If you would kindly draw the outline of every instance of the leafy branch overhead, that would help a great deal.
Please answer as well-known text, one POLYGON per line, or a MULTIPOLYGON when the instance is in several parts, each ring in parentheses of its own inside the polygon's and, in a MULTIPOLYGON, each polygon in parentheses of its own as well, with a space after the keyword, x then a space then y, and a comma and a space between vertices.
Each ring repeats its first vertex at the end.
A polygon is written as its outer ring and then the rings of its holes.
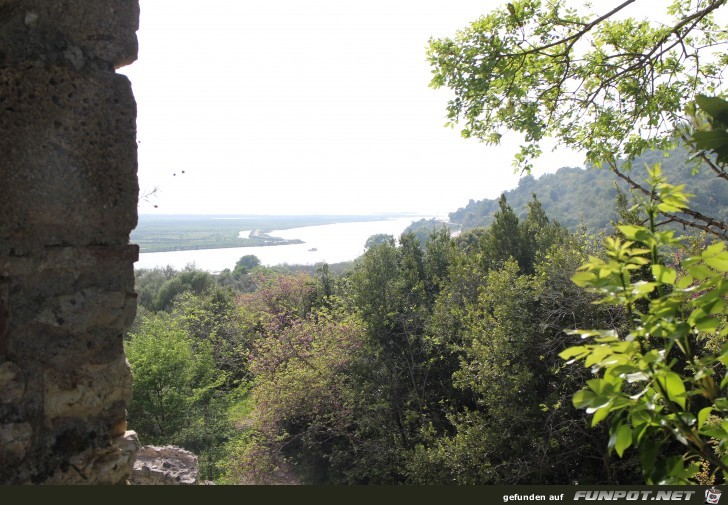
POLYGON ((530 169, 530 162, 540 151, 539 146, 544 137, 551 136, 567 146, 585 151, 588 161, 596 164, 620 154, 632 158, 647 148, 663 149, 670 145, 673 125, 682 114, 686 99, 702 92, 712 94, 717 88, 726 59, 726 54, 710 55, 723 50, 727 35, 712 19, 713 12, 725 4, 725 0, 675 2, 667 9, 673 19, 668 25, 615 17, 637 0, 627 0, 604 15, 582 14, 562 1, 516 0, 504 9, 494 10, 451 38, 431 39, 428 56, 433 69, 432 87, 449 87, 456 95, 448 104, 448 119, 463 123, 462 135, 497 144, 505 130, 523 133, 525 142, 516 160, 521 168, 530 169))
MULTIPOLYGON (((728 35, 713 19, 714 12, 725 5, 726 0, 676 0, 666 9, 671 21, 660 23, 623 17, 638 0, 627 0, 602 15, 581 12, 561 0, 517 0, 480 18, 451 38, 430 39, 428 58, 433 70, 432 87, 448 87, 454 94, 447 107, 448 125, 462 124, 462 136, 497 145, 507 130, 522 135, 523 143, 515 158, 515 167, 529 172, 545 138, 550 137, 562 145, 584 152, 587 162, 600 166, 606 165, 634 188, 644 193, 649 190, 629 176, 630 162, 647 149, 666 150, 676 145, 676 132, 690 122, 689 105, 698 94, 714 95, 720 92, 723 69, 728 61, 725 46, 728 35)), ((685 213, 669 215, 672 221, 725 236, 728 226, 718 219, 687 209, 685 213)))

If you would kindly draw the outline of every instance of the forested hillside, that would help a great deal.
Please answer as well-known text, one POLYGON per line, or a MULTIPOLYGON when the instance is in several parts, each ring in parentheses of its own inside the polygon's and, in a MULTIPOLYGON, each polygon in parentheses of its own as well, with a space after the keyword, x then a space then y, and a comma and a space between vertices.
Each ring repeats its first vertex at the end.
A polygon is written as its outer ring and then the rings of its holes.
MULTIPOLYGON (((591 233, 607 231, 617 218, 617 210, 615 206, 616 187, 629 194, 629 185, 608 169, 564 167, 552 174, 544 174, 537 179, 528 174, 520 180, 518 187, 504 193, 508 202, 519 217, 525 214, 527 204, 535 194, 548 214, 571 231, 582 225, 591 233)), ((674 184, 686 184, 692 194, 691 207, 705 214, 715 214, 723 221, 728 220, 728 187, 711 171, 689 160, 689 152, 684 149, 677 149, 666 154, 659 152, 650 152, 639 156, 632 163, 633 167, 629 173, 630 177, 641 182, 647 177, 646 167, 659 162, 668 180, 674 184), (693 168, 697 169, 698 173, 693 173, 693 168)), ((460 225, 463 230, 492 224, 494 213, 498 210, 498 199, 472 200, 463 208, 449 214, 451 223, 460 225)))

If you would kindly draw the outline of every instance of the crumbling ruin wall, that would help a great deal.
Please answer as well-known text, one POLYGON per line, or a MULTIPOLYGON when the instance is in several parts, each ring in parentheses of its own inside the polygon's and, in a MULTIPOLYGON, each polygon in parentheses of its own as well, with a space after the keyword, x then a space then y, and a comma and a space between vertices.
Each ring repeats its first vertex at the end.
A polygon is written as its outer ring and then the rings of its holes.
POLYGON ((99 484, 126 483, 139 445, 134 433, 126 430, 125 411, 131 396, 131 378, 123 349, 123 331, 132 323, 136 310, 133 264, 138 255, 137 247, 129 244, 129 235, 137 220, 136 106, 128 79, 114 69, 136 60, 139 8, 137 0, 0 0, 0 483, 99 484))

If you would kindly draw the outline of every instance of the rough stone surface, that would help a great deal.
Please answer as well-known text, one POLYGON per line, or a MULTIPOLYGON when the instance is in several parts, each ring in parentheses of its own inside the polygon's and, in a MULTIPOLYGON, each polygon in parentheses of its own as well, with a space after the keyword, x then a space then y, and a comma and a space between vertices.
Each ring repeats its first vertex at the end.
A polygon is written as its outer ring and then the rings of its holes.
POLYGON ((138 48, 136 33, 138 28, 139 6, 136 0, 0 0, 0 65, 28 61, 54 65, 68 65, 78 71, 86 67, 99 68, 118 68, 136 60, 138 48))
POLYGON ((130 474, 129 470, 133 465, 139 446, 138 438, 135 432, 129 431, 122 436, 113 439, 111 445, 102 449, 93 448, 74 455, 69 460, 67 465, 61 465, 44 484, 57 485, 79 484, 98 485, 110 485, 127 483, 130 474))
POLYGON ((0 239, 7 237, 9 250, 0 250, 0 255, 23 257, 33 246, 33 237, 44 236, 45 246, 123 245, 129 243, 124 229, 136 226, 136 198, 138 191, 136 176, 136 139, 135 126, 136 108, 129 81, 125 76, 107 72, 77 72, 64 67, 48 69, 30 66, 0 69, 0 132, 14 131, 14 136, 0 136, 0 175, 6 187, 12 187, 0 202, 0 239))
POLYGON ((30 448, 32 436, 32 426, 28 423, 10 423, 0 425, 0 453, 3 457, 2 460, 9 463, 19 461, 23 459, 30 448))
POLYGON ((114 362, 96 365, 92 364, 81 365, 80 369, 60 371, 50 368, 45 371, 44 380, 44 414, 46 419, 51 422, 60 418, 70 418, 87 419, 101 415, 119 403, 124 404, 124 399, 131 396, 131 381, 125 360, 119 358, 114 362))
POLYGON ((134 432, 126 431, 126 409, 131 399, 131 376, 123 349, 123 334, 133 320, 136 309, 133 268, 139 249, 129 243, 129 233, 137 224, 136 105, 128 79, 113 70, 136 59, 139 6, 136 0, 0 0, 0 229, 0 484, 118 484, 127 482, 139 445, 134 432))
POLYGON ((0 364, 0 403, 13 403, 21 400, 25 391, 25 383, 23 371, 15 364, 9 361, 0 364))
POLYGON ((176 446, 143 446, 138 452, 129 484, 140 485, 198 485, 198 457, 191 452, 176 446))

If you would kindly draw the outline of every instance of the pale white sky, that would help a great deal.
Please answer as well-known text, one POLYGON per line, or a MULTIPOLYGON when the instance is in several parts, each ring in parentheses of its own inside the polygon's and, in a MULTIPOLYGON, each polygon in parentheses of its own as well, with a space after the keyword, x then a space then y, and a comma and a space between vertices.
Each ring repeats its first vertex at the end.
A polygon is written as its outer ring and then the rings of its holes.
MULTIPOLYGON (((511 164, 518 140, 494 147, 460 137, 458 130, 444 128, 448 91, 428 88, 431 72, 424 54, 429 37, 447 37, 499 4, 500 0, 190 0, 142 0, 139 61, 118 71, 130 77, 138 105, 139 177, 142 192, 159 187, 158 197, 140 205, 140 213, 341 214, 408 212, 443 215, 467 204, 469 199, 493 198, 518 184, 511 164)), ((582 156, 564 151, 547 153, 537 161, 535 175, 564 166, 582 165, 582 156)))

